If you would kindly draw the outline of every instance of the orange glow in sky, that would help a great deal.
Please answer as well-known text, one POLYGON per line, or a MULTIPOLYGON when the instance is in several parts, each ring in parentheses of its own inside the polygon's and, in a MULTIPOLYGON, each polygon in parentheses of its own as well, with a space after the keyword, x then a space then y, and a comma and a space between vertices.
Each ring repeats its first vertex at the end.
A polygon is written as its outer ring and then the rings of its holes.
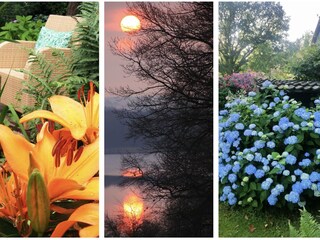
POLYGON ((143 201, 135 195, 128 195, 125 199, 123 203, 124 216, 132 221, 138 222, 138 221, 142 220, 143 211, 144 207, 143 201))
POLYGON ((122 172, 122 176, 125 177, 142 177, 142 171, 138 170, 140 169, 133 168, 132 169, 128 169, 122 172))
POLYGON ((133 32, 139 30, 141 26, 140 21, 137 17, 132 15, 128 15, 123 18, 120 24, 121 28, 123 32, 133 32))

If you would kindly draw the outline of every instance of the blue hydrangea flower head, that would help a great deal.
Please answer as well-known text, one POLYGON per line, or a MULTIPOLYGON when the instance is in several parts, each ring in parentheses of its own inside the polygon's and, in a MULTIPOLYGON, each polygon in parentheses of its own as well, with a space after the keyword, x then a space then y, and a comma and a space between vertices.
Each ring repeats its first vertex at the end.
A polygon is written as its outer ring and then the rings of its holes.
POLYGON ((285 176, 289 176, 290 175, 290 171, 288 170, 284 170, 282 174, 285 176))
POLYGON ((310 175, 309 179, 310 179, 311 182, 316 182, 320 181, 320 174, 318 172, 314 172, 314 170, 310 175))
POLYGON ((237 122, 239 120, 240 116, 240 114, 238 113, 232 113, 231 115, 230 113, 230 118, 229 118, 231 122, 237 122))
POLYGON ((225 186, 223 189, 223 193, 227 195, 230 193, 231 193, 231 187, 229 186, 225 186))
POLYGON ((261 149, 265 147, 265 141, 259 140, 258 140, 254 142, 254 146, 258 149, 261 149))
POLYGON ((237 175, 232 173, 230 175, 229 173, 228 179, 230 183, 232 183, 236 182, 237 179, 237 175))
POLYGON ((246 174, 251 175, 255 173, 256 171, 256 167, 254 165, 250 164, 245 168, 245 170, 246 174))
POLYGON ((237 202, 237 198, 235 197, 233 198, 229 199, 231 198, 228 199, 228 204, 231 206, 236 204, 237 202))
POLYGON ((258 115, 258 116, 262 114, 263 113, 263 109, 259 108, 256 108, 253 113, 256 115, 258 115))
POLYGON ((296 169, 295 171, 294 169, 294 174, 297 176, 299 176, 303 173, 302 170, 298 169, 296 169))
POLYGON ((300 196, 297 192, 291 191, 288 197, 288 202, 297 203, 300 201, 300 196))
POLYGON ((252 130, 248 129, 247 128, 244 132, 244 136, 251 136, 252 132, 252 130))
POLYGON ((248 96, 252 97, 256 96, 256 92, 251 91, 251 92, 248 93, 248 96))
POLYGON ((266 80, 266 81, 262 83, 262 87, 265 88, 272 87, 272 83, 270 81, 266 80))
POLYGON ((273 116, 276 117, 277 117, 281 114, 279 113, 281 112, 278 111, 274 112, 273 116))
POLYGON ((286 158, 286 163, 292 165, 294 165, 296 163, 297 159, 294 155, 289 154, 286 158))
POLYGON ((311 164, 311 160, 307 158, 305 159, 303 159, 300 163, 299 161, 299 166, 303 167, 307 167, 311 164))
POLYGON ((241 123, 237 123, 235 126, 236 129, 239 130, 243 130, 244 129, 244 125, 241 123))
POLYGON ((254 159, 254 155, 250 153, 248 154, 247 154, 245 158, 249 161, 252 161, 254 159))
POLYGON ((305 179, 301 181, 301 186, 303 189, 307 189, 311 188, 312 183, 309 179, 305 179))
POLYGON ((254 174, 257 179, 259 179, 263 177, 264 177, 265 173, 263 170, 259 169, 257 170, 256 171, 254 174))
POLYGON ((296 182, 292 185, 292 191, 297 192, 295 193, 301 194, 303 192, 303 188, 301 184, 302 183, 298 181, 296 182))
POLYGON ((271 194, 268 198, 267 200, 268 200, 269 205, 274 206, 277 202, 278 201, 277 197, 271 194))
POLYGON ((296 136, 290 136, 284 140, 284 144, 286 145, 290 145, 295 144, 297 143, 298 139, 296 136))
POLYGON ((227 115, 228 114, 228 110, 222 110, 218 113, 222 116, 227 115))
POLYGON ((271 178, 267 178, 266 180, 262 182, 261 187, 263 190, 269 190, 270 187, 273 181, 271 178))
POLYGON ((289 108, 290 106, 290 104, 286 103, 288 104, 283 105, 283 109, 285 110, 289 108))
POLYGON ((275 143, 272 141, 268 141, 267 143, 267 147, 271 149, 273 149, 275 147, 275 143))

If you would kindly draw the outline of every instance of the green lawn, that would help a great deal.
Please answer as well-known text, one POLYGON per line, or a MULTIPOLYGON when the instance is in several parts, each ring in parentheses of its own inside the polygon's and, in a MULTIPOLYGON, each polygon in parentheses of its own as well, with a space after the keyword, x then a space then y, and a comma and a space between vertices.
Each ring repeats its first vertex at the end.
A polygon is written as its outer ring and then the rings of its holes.
POLYGON ((270 209, 263 211, 251 210, 247 208, 233 207, 232 208, 224 204, 219 204, 219 237, 289 237, 288 219, 290 219, 291 224, 296 227, 299 226, 299 222, 300 214, 298 211, 293 212, 287 211, 281 211, 281 209, 270 209))

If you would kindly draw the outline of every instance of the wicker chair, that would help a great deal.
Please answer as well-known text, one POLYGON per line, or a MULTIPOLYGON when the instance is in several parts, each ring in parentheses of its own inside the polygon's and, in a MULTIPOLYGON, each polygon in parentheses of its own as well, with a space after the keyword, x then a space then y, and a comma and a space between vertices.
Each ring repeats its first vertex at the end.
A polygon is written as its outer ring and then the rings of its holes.
MULTIPOLYGON (((7 78, 7 82, 0 100, 0 102, 5 105, 12 104, 18 112, 22 112, 22 106, 34 106, 34 100, 29 94, 23 94, 21 97, 21 101, 17 101, 15 96, 23 87, 22 81, 28 81, 29 75, 21 72, 21 68, 27 71, 36 72, 38 68, 37 63, 28 61, 29 57, 29 53, 26 49, 34 48, 36 41, 19 41, 18 43, 8 42, 4 42, 0 44, 0 69, 1 87, 7 78)), ((68 16, 50 15, 45 25, 46 28, 61 32, 66 32, 74 30, 78 21, 78 20, 72 17, 68 16)), ((47 47, 39 50, 39 53, 43 54, 48 61, 54 64, 55 58, 52 53, 52 49, 47 47)), ((71 54, 70 48, 59 48, 66 56, 70 56, 71 54)))

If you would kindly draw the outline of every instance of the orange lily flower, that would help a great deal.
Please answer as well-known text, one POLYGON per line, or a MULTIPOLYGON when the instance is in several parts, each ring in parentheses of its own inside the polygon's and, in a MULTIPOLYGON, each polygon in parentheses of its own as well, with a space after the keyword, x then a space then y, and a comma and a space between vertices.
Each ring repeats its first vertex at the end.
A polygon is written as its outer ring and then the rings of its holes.
MULTIPOLYGON (((37 168, 41 172, 48 190, 49 197, 51 203, 57 200, 64 199, 68 199, 68 192, 75 198, 77 197, 77 190, 85 189, 87 183, 89 187, 88 190, 95 200, 98 195, 92 193, 95 187, 98 193, 97 180, 91 180, 94 175, 98 172, 99 166, 98 162, 99 156, 99 137, 92 143, 83 147, 82 153, 78 160, 69 167, 67 163, 67 156, 61 157, 59 167, 55 167, 55 158, 50 154, 56 143, 56 138, 49 130, 47 121, 43 126, 37 138, 38 140, 36 144, 31 144, 21 136, 13 132, 7 127, 3 125, 0 125, 0 143, 7 161, 13 172, 21 179, 26 182, 28 181, 29 171, 32 168, 37 168)), ((85 192, 78 191, 78 199, 90 199, 89 195, 85 195, 86 189, 85 192)))
POLYGON ((78 96, 80 103, 68 97, 59 95, 53 96, 48 99, 51 106, 52 112, 45 110, 38 110, 26 115, 20 119, 21 123, 37 118, 47 119, 60 124, 64 127, 70 130, 71 134, 74 139, 81 140, 85 145, 93 142, 98 137, 99 131, 99 94, 94 91, 93 83, 90 81, 90 89, 86 98, 83 92, 83 88, 78 92, 78 96))
POLYGON ((19 233, 23 236, 28 236, 31 232, 31 228, 28 224, 26 201, 26 183, 19 180, 14 173, 9 173, 3 166, 0 172, 0 217, 7 219, 15 225, 19 233), (11 174, 11 176, 8 175, 11 174))
POLYGON ((78 208, 72 213, 67 221, 64 221, 58 224, 55 229, 51 236, 52 237, 60 237, 71 227, 76 223, 79 222, 89 224, 90 226, 85 227, 80 230, 79 233, 80 237, 95 237, 99 236, 99 204, 97 203, 90 203, 81 206, 78 208))

